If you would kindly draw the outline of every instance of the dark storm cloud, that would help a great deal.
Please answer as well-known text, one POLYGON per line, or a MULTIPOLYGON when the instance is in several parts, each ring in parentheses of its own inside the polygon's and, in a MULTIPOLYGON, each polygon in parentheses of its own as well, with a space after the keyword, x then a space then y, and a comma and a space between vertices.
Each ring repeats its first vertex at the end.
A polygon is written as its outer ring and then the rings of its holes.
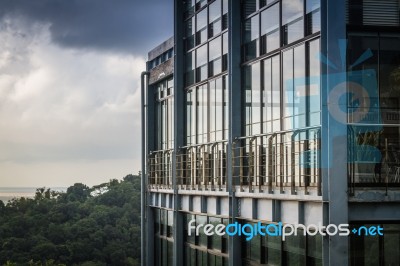
POLYGON ((5 17, 16 19, 20 18, 33 22, 50 23, 51 40, 61 46, 67 47, 111 50, 136 54, 144 54, 154 46, 171 36, 173 31, 173 0, 168 0, 0 0, 0 24, 5 17))

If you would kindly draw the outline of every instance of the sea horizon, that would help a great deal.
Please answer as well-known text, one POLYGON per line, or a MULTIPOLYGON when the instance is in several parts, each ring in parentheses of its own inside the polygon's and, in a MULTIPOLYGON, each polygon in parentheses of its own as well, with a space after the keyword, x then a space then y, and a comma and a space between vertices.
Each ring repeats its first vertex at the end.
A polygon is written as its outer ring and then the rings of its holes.
MULTIPOLYGON (((29 198, 33 198, 35 195, 36 190, 41 187, 0 187, 0 200, 6 203, 10 200, 14 198, 23 198, 21 197, 29 198)), ((46 189, 50 188, 50 190, 62 192, 65 192, 67 189, 67 187, 45 187, 46 189)))

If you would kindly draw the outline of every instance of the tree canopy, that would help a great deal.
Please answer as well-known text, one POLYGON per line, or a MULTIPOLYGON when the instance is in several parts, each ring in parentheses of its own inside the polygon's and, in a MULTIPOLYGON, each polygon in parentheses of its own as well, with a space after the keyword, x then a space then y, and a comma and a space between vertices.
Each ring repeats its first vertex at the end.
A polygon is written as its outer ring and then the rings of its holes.
POLYGON ((81 183, 77 183, 69 187, 65 193, 54 192, 47 188, 37 188, 34 198, 16 198, 6 203, 0 202, 0 265, 81 265, 85 266, 94 265, 140 265, 140 176, 129 175, 120 181, 115 179, 91 188, 81 183))

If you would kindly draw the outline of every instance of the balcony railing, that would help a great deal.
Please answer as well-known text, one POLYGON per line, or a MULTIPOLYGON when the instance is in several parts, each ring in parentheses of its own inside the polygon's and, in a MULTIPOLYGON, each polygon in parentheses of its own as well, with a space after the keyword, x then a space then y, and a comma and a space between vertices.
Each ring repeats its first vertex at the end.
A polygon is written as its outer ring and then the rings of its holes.
POLYGON ((219 141, 221 142, 216 142, 183 147, 177 155, 177 174, 178 182, 177 182, 181 189, 214 190, 226 190, 226 175, 227 163, 226 159, 227 143, 226 141, 219 141))
POLYGON ((362 124, 354 124, 348 126, 348 177, 350 193, 353 195, 356 188, 364 187, 383 188, 387 190, 392 187, 400 187, 400 140, 399 138, 400 126, 395 124, 391 125, 386 125, 372 124, 368 125, 362 124))
POLYGON ((168 189, 172 188, 172 161, 173 149, 168 150, 154 151, 149 154, 148 159, 148 186, 151 188, 161 188, 168 189))
MULTIPOLYGON (((296 194, 300 186, 307 195, 309 187, 316 187, 319 195, 321 195, 320 144, 320 127, 308 128, 290 131, 285 131, 236 139, 232 147, 233 156, 232 165, 234 185, 240 185, 241 190, 247 187, 252 191, 257 187, 260 192, 266 189, 270 192, 278 188, 282 193, 286 187, 290 188, 292 194, 296 194)), ((176 183, 180 189, 203 190, 213 190, 226 191, 227 185, 227 141, 221 141, 182 147, 176 155, 176 183)), ((148 157, 148 166, 149 188, 172 188, 172 150, 152 152, 148 157)))
POLYGON ((235 142, 233 148, 233 167, 234 179, 239 181, 241 190, 248 186, 250 192, 256 188, 260 191, 268 190, 270 194, 275 189, 279 189, 281 193, 289 186, 291 193, 296 195, 298 188, 302 187, 307 195, 309 187, 316 187, 319 195, 321 195, 320 142, 320 127, 313 127, 290 131, 285 131, 248 137, 238 138, 235 142))

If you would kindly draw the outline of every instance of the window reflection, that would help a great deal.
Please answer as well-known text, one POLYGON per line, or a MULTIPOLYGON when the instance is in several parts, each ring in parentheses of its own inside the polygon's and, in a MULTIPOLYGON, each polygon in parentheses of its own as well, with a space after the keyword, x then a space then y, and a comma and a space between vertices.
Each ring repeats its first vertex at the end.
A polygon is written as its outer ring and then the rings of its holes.
POLYGON ((279 3, 270 7, 266 10, 261 13, 261 23, 262 53, 269 52, 276 49, 280 47, 280 43, 279 18, 279 3))
POLYGON ((316 32, 320 31, 321 24, 320 11, 320 0, 307 0, 306 2, 306 6, 307 32, 308 34, 312 34, 316 32))
POLYGON ((251 18, 246 20, 244 24, 244 50, 245 60, 249 60, 254 58, 258 56, 259 54, 259 17, 260 16, 256 15, 251 18))
POLYGON ((303 0, 282 0, 282 24, 284 27, 285 32, 284 33, 285 38, 283 43, 288 44, 301 38, 304 36, 303 15, 303 0))

